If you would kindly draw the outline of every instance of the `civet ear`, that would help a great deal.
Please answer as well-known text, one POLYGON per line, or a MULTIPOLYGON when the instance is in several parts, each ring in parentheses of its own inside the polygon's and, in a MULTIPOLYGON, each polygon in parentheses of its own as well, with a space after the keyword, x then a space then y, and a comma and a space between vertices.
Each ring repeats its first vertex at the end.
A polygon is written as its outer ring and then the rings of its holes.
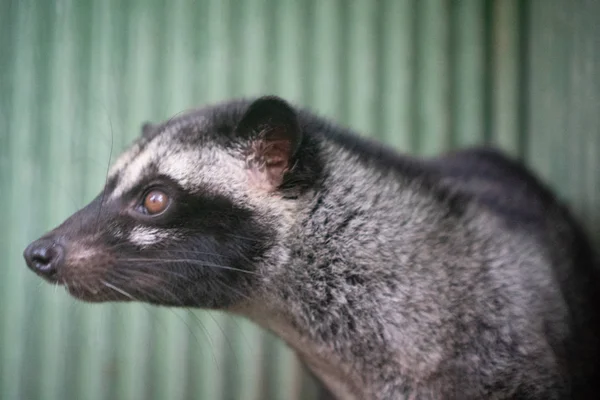
POLYGON ((293 157, 300 144, 301 136, 296 113, 292 107, 285 101, 275 96, 266 96, 258 99, 249 106, 236 129, 236 133, 249 142, 247 155, 248 165, 254 176, 264 181, 267 187, 275 190, 283 181, 285 173, 291 168, 293 157))
POLYGON ((146 139, 150 138, 150 137, 153 133, 155 130, 155 125, 150 122, 146 122, 142 124, 141 131, 141 136, 146 139))

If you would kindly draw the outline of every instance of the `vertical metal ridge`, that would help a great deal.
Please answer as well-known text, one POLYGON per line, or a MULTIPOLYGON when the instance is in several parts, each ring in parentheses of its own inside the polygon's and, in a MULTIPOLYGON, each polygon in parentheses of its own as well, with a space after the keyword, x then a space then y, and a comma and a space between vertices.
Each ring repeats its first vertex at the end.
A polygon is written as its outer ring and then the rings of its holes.
POLYGON ((600 244, 600 173, 599 153, 600 149, 600 115, 598 111, 600 103, 600 28, 597 23, 600 12, 600 4, 592 1, 583 1, 579 8, 570 7, 572 36, 569 45, 569 88, 568 95, 570 99, 568 132, 562 132, 569 137, 571 159, 569 179, 572 185, 569 197, 576 199, 575 205, 580 216, 585 216, 586 227, 591 234, 596 249, 600 244))
POLYGON ((316 78, 313 76, 314 70, 314 56, 315 52, 314 45, 317 39, 322 40, 318 35, 316 19, 317 7, 320 0, 307 0, 303 2, 304 6, 299 16, 302 22, 303 31, 301 35, 302 37, 299 45, 303 60, 301 64, 301 88, 302 88, 300 100, 306 105, 311 104, 311 100, 315 98, 315 92, 317 85, 313 82, 316 78))
POLYGON ((548 97, 545 93, 549 85, 550 75, 547 70, 548 66, 544 64, 543 56, 547 49, 552 27, 540 25, 540 21, 546 20, 551 13, 550 8, 538 6, 537 2, 531 1, 531 23, 530 38, 528 42, 528 47, 530 54, 530 70, 535 72, 535 79, 530 80, 526 102, 533 105, 536 98, 542 99, 530 110, 529 121, 529 144, 525 158, 530 165, 536 169, 537 173, 541 175, 543 179, 548 180, 551 161, 549 149, 549 141, 541 139, 538 133, 546 130, 544 120, 551 110, 548 106, 548 97))
POLYGON ((493 43, 494 8, 495 0, 483 0, 483 33, 482 38, 483 42, 484 56, 482 69, 483 77, 483 83, 481 96, 483 101, 482 102, 483 130, 482 134, 484 143, 490 145, 492 138, 492 128, 494 119, 492 99, 493 87, 493 43))
POLYGON ((313 17, 314 35, 311 45, 311 53, 309 57, 311 61, 309 76, 311 78, 307 84, 312 84, 312 95, 308 102, 322 114, 332 118, 339 118, 343 113, 343 100, 340 94, 343 84, 342 76, 343 65, 348 61, 342 57, 344 53, 342 34, 342 19, 340 13, 340 4, 339 0, 326 1, 315 1, 313 17))
POLYGON ((450 32, 448 19, 449 1, 424 0, 417 3, 418 10, 417 17, 418 31, 416 83, 417 87, 416 109, 418 124, 415 130, 417 151, 424 154, 435 154, 449 147, 450 143, 449 87, 450 73, 448 51, 450 32))
POLYGON ((348 57, 344 59, 348 69, 347 79, 342 84, 351 95, 346 96, 346 110, 347 114, 345 121, 357 131, 363 134, 374 135, 375 131, 376 103, 376 93, 375 95, 378 61, 377 57, 376 28, 377 16, 375 7, 377 2, 351 2, 345 6, 348 8, 348 26, 342 37, 348 37, 346 46, 348 57), (361 52, 351 50, 361 48, 361 52))
POLYGON ((226 386, 235 384, 226 379, 227 373, 227 359, 231 357, 232 349, 229 331, 225 331, 227 320, 227 316, 220 312, 207 311, 202 313, 201 321, 206 328, 206 334, 211 346, 203 349, 202 355, 203 359, 202 366, 202 380, 198 381, 204 383, 199 392, 202 398, 211 398, 208 396, 214 396, 214 398, 226 398, 226 386))
POLYGON ((259 400, 261 397, 261 379, 263 352, 262 333, 255 324, 245 319, 241 319, 234 316, 229 316, 228 326, 232 349, 232 356, 229 360, 227 370, 236 378, 235 385, 230 384, 230 388, 235 389, 229 392, 232 398, 243 400, 259 400))
POLYGON ((598 152, 600 148, 600 114, 597 107, 600 103, 600 44, 600 28, 597 23, 597 18, 600 14, 600 3, 588 0, 584 4, 584 11, 580 14, 581 22, 577 24, 580 36, 585 39, 585 47, 583 53, 585 59, 580 61, 585 74, 581 82, 585 89, 586 98, 581 101, 587 107, 580 111, 581 119, 585 118, 581 129, 584 133, 580 140, 580 144, 583 148, 582 153, 582 168, 586 173, 586 179, 581 181, 582 189, 582 195, 586 200, 581 212, 581 216, 587 216, 588 223, 587 227, 593 236, 594 248, 600 249, 600 173, 600 156, 598 152))
POLYGON ((207 101, 215 101, 222 100, 223 93, 230 93, 229 67, 233 64, 233 60, 230 54, 231 50, 229 49, 227 25, 229 0, 222 1, 209 1, 207 11, 208 17, 207 22, 208 30, 207 57, 209 61, 207 79, 209 83, 207 101))
POLYGON ((565 61, 564 56, 567 50, 564 46, 564 41, 556 33, 564 31, 566 22, 558 4, 554 1, 550 1, 541 7, 539 2, 532 2, 532 23, 534 28, 532 32, 532 43, 536 44, 530 47, 531 51, 531 70, 535 72, 535 79, 531 79, 531 88, 529 101, 534 107, 531 111, 531 142, 529 160, 546 181, 553 183, 558 181, 560 175, 565 166, 563 157, 552 156, 563 152, 560 136, 557 132, 566 132, 565 97, 563 91, 566 78, 565 61), (549 60, 548 54, 561 55, 556 60, 549 60))
POLYGON ((36 15, 30 3, 23 0, 16 5, 15 16, 12 23, 15 30, 13 47, 12 77, 17 84, 12 85, 12 92, 7 95, 11 97, 11 136, 9 154, 10 175, 7 184, 9 206, 8 222, 11 230, 7 241, 9 250, 5 256, 5 262, 11 267, 6 269, 3 279, 9 283, 2 294, 3 313, 2 338, 2 355, 3 373, 0 379, 2 398, 17 399, 24 397, 23 385, 25 369, 25 361, 21 356, 25 350, 27 331, 25 314, 28 302, 25 289, 33 283, 25 277, 28 272, 22 266, 22 259, 19 252, 10 250, 25 248, 34 222, 26 210, 31 204, 30 199, 34 198, 34 189, 33 185, 35 162, 32 152, 34 139, 32 135, 32 121, 27 111, 34 105, 35 81, 34 58, 35 26, 32 22, 36 15))
POLYGON ((484 3, 480 0, 469 0, 467 1, 453 1, 452 6, 451 23, 453 40, 452 71, 453 88, 451 109, 453 114, 452 123, 452 145, 459 147, 480 144, 484 139, 484 103, 485 99, 484 86, 485 73, 484 12, 484 3))
MULTIPOLYGON (((13 117, 15 112, 13 98, 15 82, 13 61, 16 57, 16 25, 10 21, 16 21, 17 1, 11 1, 4 5, 3 11, 0 15, 0 49, 3 55, 0 59, 0 93, 4 94, 0 96, 0 189, 3 193, 7 193, 5 207, 0 208, 0 226, 12 229, 11 223, 13 222, 10 215, 13 210, 13 196, 8 192, 11 188, 13 169, 11 156, 12 140, 10 133, 14 124, 13 117)), ((7 276, 0 280, 0 398, 4 398, 9 395, 6 387, 9 374, 8 370, 12 368, 7 362, 9 358, 7 349, 9 345, 6 326, 11 322, 8 318, 10 314, 9 308, 11 303, 8 301, 9 285, 13 285, 7 280, 13 275, 7 271, 7 276)), ((6 263, 10 269, 9 257, 12 241, 8 235, 0 235, 0 263, 6 263)))
MULTIPOLYGON (((53 222, 50 212, 52 202, 52 187, 58 184, 57 180, 53 177, 44 176, 44 172, 52 162, 48 150, 49 144, 48 135, 44 135, 51 125, 50 117, 51 113, 51 93, 49 61, 52 55, 51 45, 54 27, 54 16, 51 8, 46 6, 40 7, 31 18, 37 20, 40 14, 50 17, 36 24, 32 38, 33 59, 32 76, 34 92, 28 111, 31 116, 30 134, 32 138, 30 151, 37 164, 32 171, 33 177, 32 184, 34 197, 30 198, 28 207, 32 210, 30 232, 36 234, 43 232, 45 225, 53 222)), ((45 342, 35 340, 34 336, 28 333, 37 331, 47 333, 49 338, 54 337, 52 329, 48 329, 46 306, 47 289, 27 294, 26 299, 24 324, 26 328, 22 357, 25 365, 31 363, 36 366, 33 371, 22 371, 21 394, 24 398, 41 396, 48 387, 45 380, 47 359, 41 358, 47 354, 45 342)), ((25 270, 26 280, 35 279, 34 275, 25 270)), ((50 399, 54 395, 53 390, 49 390, 50 399)))
POLYGON ((269 73, 268 82, 268 87, 272 90, 293 102, 301 103, 304 91, 303 78, 303 61, 307 58, 304 40, 306 35, 302 35, 302 30, 307 28, 304 10, 307 6, 298 2, 282 2, 275 0, 270 0, 268 8, 273 13, 269 15, 267 35, 270 45, 266 69, 269 73))
POLYGON ((297 81, 297 72, 300 65, 299 61, 289 63, 290 57, 293 61, 293 56, 298 53, 298 37, 293 42, 293 47, 281 46, 280 44, 286 36, 290 38, 289 31, 293 34, 297 33, 297 29, 293 29, 295 24, 299 23, 300 18, 297 12, 292 19, 284 20, 289 14, 281 11, 286 9, 286 4, 275 0, 264 0, 261 22, 265 25, 263 29, 264 52, 263 69, 261 73, 264 84, 262 88, 258 88, 259 94, 278 94, 293 102, 298 97, 285 92, 286 84, 297 81), (280 80, 283 75, 289 77, 284 80, 280 80), (292 26, 292 30, 287 26, 292 26), (285 69, 289 67, 289 71, 285 69))
POLYGON ((380 94, 380 109, 376 114, 380 120, 377 132, 381 139, 403 151, 409 151, 411 146, 411 134, 414 128, 412 114, 412 96, 414 52, 412 44, 414 40, 414 1, 403 1, 387 0, 381 7, 380 13, 382 14, 380 38, 380 62, 379 73, 380 85, 378 90, 380 94))
POLYGON ((528 102, 528 97, 530 90, 530 81, 532 72, 530 60, 531 52, 529 39, 531 38, 531 1, 519 2, 518 23, 519 36, 518 39, 518 57, 519 61, 518 66, 518 82, 516 83, 518 88, 518 100, 517 104, 518 112, 518 120, 517 133, 519 137, 519 152, 518 156, 521 161, 525 160, 528 153, 529 145, 530 111, 530 105, 528 102))
POLYGON ((268 71, 267 63, 275 64, 275 60, 269 60, 267 57, 267 47, 268 41, 267 33, 272 22, 266 19, 267 14, 267 2, 264 0, 247 0, 234 8, 239 8, 238 18, 233 25, 239 25, 239 30, 238 65, 244 66, 236 73, 239 77, 240 92, 245 96, 252 96, 261 95, 266 86, 269 78, 266 71, 268 71))
POLYGON ((519 46, 519 2, 515 0, 495 1, 493 10, 492 33, 492 79, 490 91, 492 106, 491 137, 494 144, 513 154, 518 154, 520 141, 518 136, 519 110, 519 86, 519 46))
POLYGON ((580 211, 584 201, 579 190, 585 171, 580 168, 582 158, 580 141, 580 136, 566 135, 567 132, 582 131, 581 121, 578 110, 586 105, 579 102, 586 97, 585 88, 581 83, 581 78, 586 75, 583 69, 585 58, 590 54, 585 54, 582 41, 586 39, 578 37, 579 25, 580 20, 573 7, 564 7, 561 11, 562 21, 566 31, 556 38, 563 49, 566 57, 560 67, 565 81, 560 85, 563 111, 564 125, 564 131, 556 131, 556 140, 562 151, 561 164, 563 168, 555 170, 557 180, 562 183, 561 188, 563 194, 575 200, 574 206, 580 211))
POLYGON ((337 91, 335 95, 337 106, 336 114, 330 116, 340 123, 348 125, 350 118, 350 97, 355 95, 351 89, 352 87, 350 63, 351 51, 350 45, 351 36, 350 32, 355 28, 352 24, 350 10, 346 2, 342 1, 337 3, 335 14, 338 20, 335 33, 337 33, 333 42, 333 48, 329 50, 338 61, 337 70, 333 73, 336 77, 337 91))

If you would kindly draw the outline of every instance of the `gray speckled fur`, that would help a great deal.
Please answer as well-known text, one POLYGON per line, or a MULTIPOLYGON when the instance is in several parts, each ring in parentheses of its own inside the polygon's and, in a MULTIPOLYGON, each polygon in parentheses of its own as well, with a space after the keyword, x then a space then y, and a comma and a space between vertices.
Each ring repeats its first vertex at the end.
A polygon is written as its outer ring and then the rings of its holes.
POLYGON ((372 170, 328 142, 328 156, 326 191, 307 198, 284 242, 290 254, 286 268, 277 267, 264 273, 270 279, 265 283, 263 297, 269 311, 266 315, 262 303, 255 318, 287 340, 340 398, 381 399, 404 398, 510 398, 525 387, 532 398, 563 398, 557 390, 564 373, 553 347, 569 335, 565 321, 569 314, 554 270, 555 266, 549 247, 552 243, 523 229, 507 227, 503 219, 474 202, 465 204, 465 213, 457 216, 420 186, 420 179, 408 179, 390 171, 372 170), (316 212, 309 214, 318 198, 321 203, 316 212), (493 396, 485 387, 495 387, 493 396))
MULTIPOLYGON (((482 151, 483 158, 471 166, 508 174, 498 181, 474 172, 457 177, 444 173, 444 167, 480 153, 477 149, 422 162, 406 158, 405 162, 416 166, 417 173, 403 174, 395 170, 372 166, 335 141, 324 139, 321 143, 326 161, 323 188, 317 193, 310 193, 299 201, 295 220, 280 240, 287 255, 286 265, 265 265, 263 290, 255 306, 244 313, 284 338, 339 398, 351 399, 447 398, 451 399, 508 398, 553 399, 572 398, 571 388, 594 375, 598 328, 594 313, 595 301, 585 289, 576 294, 589 271, 569 281, 565 276, 576 272, 574 239, 576 229, 559 204, 544 200, 528 177, 504 170, 513 163, 495 152, 482 151), (519 215, 510 216, 477 199, 492 194, 498 204, 522 209, 531 219, 522 221, 519 215), (435 194, 446 191, 457 193, 461 212, 435 194), (432 186, 419 175, 434 176, 432 186)), ((595 398, 594 382, 588 382, 591 392, 577 391, 579 398, 595 398)))
MULTIPOLYGON (((254 269, 257 279, 240 280, 237 290, 245 295, 226 309, 249 318, 284 338, 338 399, 541 399, 596 398, 598 375, 595 367, 599 348, 597 272, 593 268, 588 244, 568 212, 526 170, 494 151, 474 149, 422 160, 387 152, 305 111, 299 111, 298 120, 304 143, 298 156, 318 158, 318 179, 291 197, 263 190, 249 179, 239 142, 230 134, 249 103, 241 101, 203 109, 156 126, 146 125, 143 138, 116 162, 108 180, 115 183, 106 194, 107 208, 114 207, 118 223, 119 198, 146 174, 159 172, 170 177, 191 193, 216 193, 251 211, 269 231, 270 246, 254 269)), ((168 240, 182 237, 176 229, 157 234, 157 228, 138 227, 111 232, 107 226, 108 236, 129 240, 143 251, 157 244, 168 250, 168 240)))

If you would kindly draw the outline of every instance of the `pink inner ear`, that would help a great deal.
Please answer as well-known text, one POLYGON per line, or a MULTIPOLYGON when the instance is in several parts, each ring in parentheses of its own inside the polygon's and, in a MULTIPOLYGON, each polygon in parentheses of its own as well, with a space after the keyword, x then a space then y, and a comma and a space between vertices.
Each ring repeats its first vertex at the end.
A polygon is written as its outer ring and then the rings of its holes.
POLYGON ((284 140, 275 140, 267 142, 263 150, 261 157, 265 162, 267 166, 280 163, 285 163, 286 165, 289 158, 290 149, 290 145, 288 141, 284 140))
POLYGON ((270 188, 274 189, 282 183, 283 177, 289 166, 289 161, 291 149, 291 144, 285 137, 285 128, 276 127, 265 133, 253 147, 254 154, 254 158, 258 163, 252 166, 254 179, 258 178, 270 188))
POLYGON ((284 173, 285 173, 288 167, 290 151, 290 143, 286 140, 273 140, 267 142, 263 150, 261 157, 264 163, 268 181, 274 186, 278 186, 282 182, 284 173))

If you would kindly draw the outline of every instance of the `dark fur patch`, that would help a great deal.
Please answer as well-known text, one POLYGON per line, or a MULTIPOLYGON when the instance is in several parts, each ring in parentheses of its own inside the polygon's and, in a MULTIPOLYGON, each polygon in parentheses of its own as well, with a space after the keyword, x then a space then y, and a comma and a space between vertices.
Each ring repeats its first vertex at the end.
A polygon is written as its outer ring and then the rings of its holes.
POLYGON ((70 275, 70 265, 63 265, 61 273, 67 283, 79 282, 79 290, 75 295, 87 301, 129 300, 120 293, 107 291, 99 278, 140 301, 163 305, 220 308, 227 307, 248 296, 255 282, 255 266, 272 243, 272 235, 250 210, 237 205, 225 197, 205 194, 194 195, 187 193, 163 177, 152 177, 153 185, 159 185, 174 198, 170 209, 158 218, 136 216, 122 210, 143 192, 149 182, 141 182, 121 199, 108 201, 101 195, 84 209, 75 214, 52 232, 50 236, 59 237, 66 242, 93 236, 100 237, 88 245, 108 257, 86 259, 86 274, 70 275), (141 226, 157 228, 169 235, 155 245, 144 248, 128 241, 127 236, 134 228, 141 226), (95 288, 96 294, 81 288, 95 288), (124 237, 115 236, 114 231, 119 231, 124 237))

